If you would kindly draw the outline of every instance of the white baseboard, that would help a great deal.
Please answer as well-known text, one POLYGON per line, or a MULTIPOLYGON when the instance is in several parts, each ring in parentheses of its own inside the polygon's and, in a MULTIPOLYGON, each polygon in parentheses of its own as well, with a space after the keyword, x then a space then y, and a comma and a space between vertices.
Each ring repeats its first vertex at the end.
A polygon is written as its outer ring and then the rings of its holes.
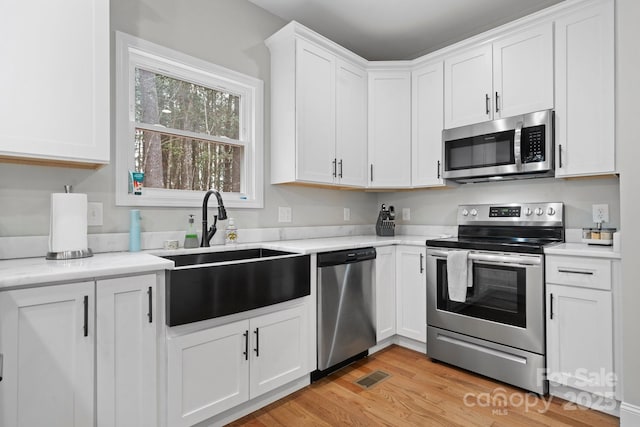
POLYGON ((640 407, 626 402, 622 402, 620 406, 620 427, 633 427, 640 426, 640 407))
POLYGON ((310 384, 310 378, 308 374, 299 379, 291 382, 277 389, 242 404, 205 421, 196 425, 195 427, 215 427, 227 425, 231 422, 241 418, 291 394, 305 387, 310 384))
POLYGON ((549 394, 558 397, 567 401, 565 409, 576 409, 575 404, 615 416, 620 417, 620 402, 614 399, 591 393, 568 386, 550 382, 549 385, 549 394))
POLYGON ((373 354, 391 345, 395 344, 408 349, 416 351, 425 355, 426 351, 426 345, 425 343, 401 336, 397 335, 390 336, 392 337, 387 338, 382 341, 378 342, 375 346, 369 349, 369 354, 373 354))

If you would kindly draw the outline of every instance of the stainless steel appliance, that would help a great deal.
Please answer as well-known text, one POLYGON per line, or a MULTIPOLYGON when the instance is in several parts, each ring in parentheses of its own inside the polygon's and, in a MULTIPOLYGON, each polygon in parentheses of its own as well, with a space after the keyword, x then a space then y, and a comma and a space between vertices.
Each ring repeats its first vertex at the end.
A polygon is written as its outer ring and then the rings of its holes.
POLYGON ((461 205, 458 209, 458 238, 427 240, 427 352, 430 357, 542 394, 547 392, 547 382, 544 375, 545 363, 545 317, 544 260, 543 249, 545 245, 564 241, 563 203, 520 203, 522 204, 461 205), (447 266, 450 254, 456 251, 465 251, 469 279, 462 301, 455 301, 450 297, 447 266))
POLYGON ((473 182, 506 179, 528 178, 554 175, 553 148, 553 135, 554 115, 552 109, 451 129, 443 130, 443 143, 444 163, 443 178, 463 182, 473 182))
POLYGON ((358 358, 366 356, 369 348, 376 344, 375 299, 374 287, 374 265, 376 254, 374 247, 352 250, 338 251, 318 254, 317 331, 317 342, 318 370, 312 374, 312 380, 322 377, 358 358))

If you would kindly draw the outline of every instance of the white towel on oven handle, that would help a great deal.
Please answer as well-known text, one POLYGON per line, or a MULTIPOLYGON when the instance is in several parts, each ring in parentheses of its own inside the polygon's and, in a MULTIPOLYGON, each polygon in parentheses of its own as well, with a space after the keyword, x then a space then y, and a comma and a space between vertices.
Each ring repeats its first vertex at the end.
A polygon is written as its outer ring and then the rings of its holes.
POLYGON ((469 251, 461 250, 447 252, 447 279, 449 300, 456 302, 466 302, 467 287, 472 287, 471 260, 468 259, 469 251))

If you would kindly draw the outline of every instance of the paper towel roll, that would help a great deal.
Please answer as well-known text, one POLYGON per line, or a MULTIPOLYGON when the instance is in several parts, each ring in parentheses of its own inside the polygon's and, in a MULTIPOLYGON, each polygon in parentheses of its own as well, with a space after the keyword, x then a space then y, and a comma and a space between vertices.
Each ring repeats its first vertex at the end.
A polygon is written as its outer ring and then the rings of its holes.
POLYGON ((53 193, 51 196, 51 209, 50 224, 49 247, 49 252, 79 251, 88 249, 87 230, 87 195, 76 193, 53 193))

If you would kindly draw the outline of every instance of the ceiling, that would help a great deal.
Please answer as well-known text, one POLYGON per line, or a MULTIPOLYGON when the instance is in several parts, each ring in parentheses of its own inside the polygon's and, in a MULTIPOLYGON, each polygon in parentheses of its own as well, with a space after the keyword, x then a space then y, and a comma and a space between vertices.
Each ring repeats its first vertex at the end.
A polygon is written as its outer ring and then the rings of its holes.
POLYGON ((248 0, 287 21, 295 20, 352 51, 369 60, 393 60, 412 59, 557 3, 564 0, 248 0))

